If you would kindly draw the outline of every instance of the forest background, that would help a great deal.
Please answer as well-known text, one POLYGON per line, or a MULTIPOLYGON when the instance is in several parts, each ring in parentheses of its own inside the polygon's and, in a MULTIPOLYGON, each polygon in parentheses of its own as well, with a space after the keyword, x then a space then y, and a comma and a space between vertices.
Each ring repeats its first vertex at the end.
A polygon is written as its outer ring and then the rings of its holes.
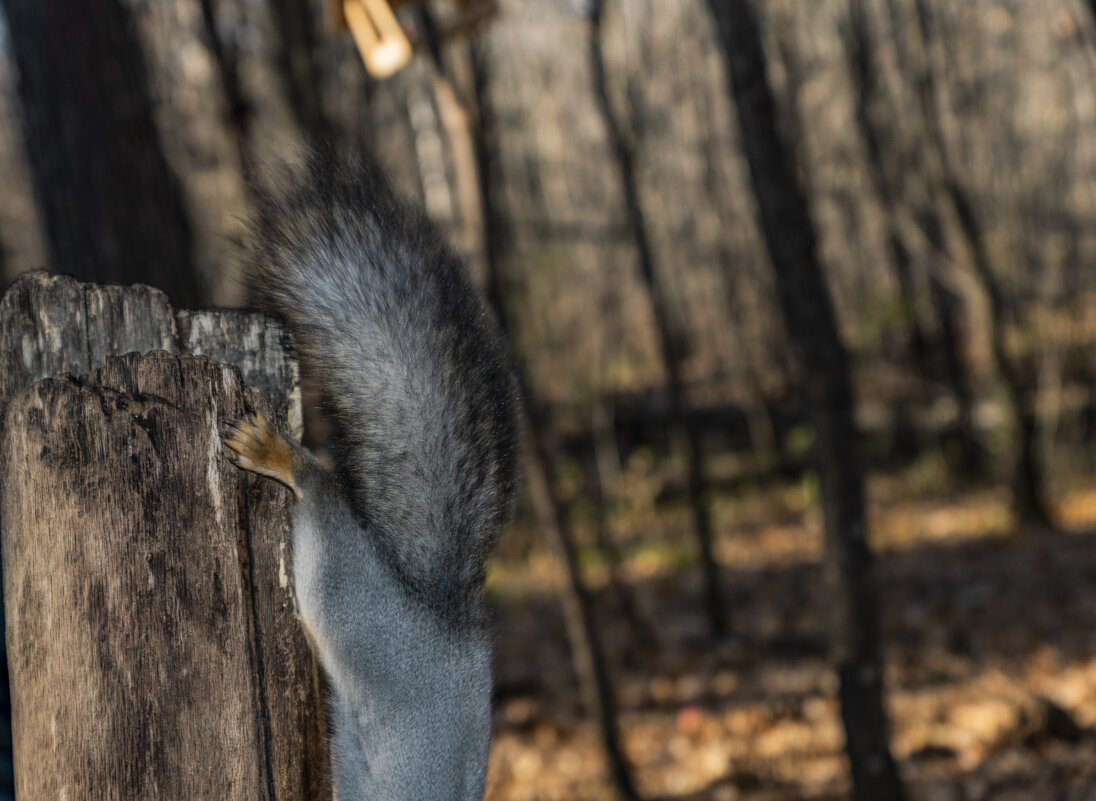
POLYGON ((418 51, 409 66, 382 82, 368 77, 353 41, 320 0, 5 0, 0 55, 0 268, 4 282, 39 267, 96 281, 145 282, 166 290, 176 307, 247 304, 238 268, 259 167, 305 141, 373 152, 401 188, 446 231, 501 318, 521 371, 528 422, 528 493, 492 564, 488 585, 498 625, 496 731, 487 798, 886 799, 1096 799, 1096 553, 1096 269, 1096 54, 1096 3, 1064 0, 505 0, 471 26, 460 3, 405 3, 399 14, 418 51))

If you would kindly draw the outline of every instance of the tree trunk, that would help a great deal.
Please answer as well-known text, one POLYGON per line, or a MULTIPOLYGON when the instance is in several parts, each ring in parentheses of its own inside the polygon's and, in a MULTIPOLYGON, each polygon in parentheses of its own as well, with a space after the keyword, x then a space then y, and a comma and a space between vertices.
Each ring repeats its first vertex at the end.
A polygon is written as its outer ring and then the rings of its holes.
POLYGON ((652 654, 659 650, 659 638, 651 622, 653 616, 640 611, 637 599, 626 584, 626 579, 622 573, 624 557, 613 533, 613 522, 621 513, 622 480, 619 447, 616 439, 613 412, 610 405, 602 398, 598 398, 591 405, 590 437, 595 459, 595 500, 598 510, 597 542, 607 567, 609 588, 615 601, 616 613, 627 623, 632 635, 628 641, 634 646, 629 655, 642 651, 652 654))
POLYGON ((1005 341, 1004 319, 1005 308, 1004 297, 974 207, 949 161, 942 124, 937 108, 936 84, 931 53, 930 11, 923 0, 908 0, 912 5, 910 16, 911 42, 916 73, 915 80, 925 134, 925 153, 928 158, 940 210, 959 240, 965 257, 964 262, 984 304, 984 335, 988 341, 992 366, 1015 438, 1016 457, 1012 480, 1013 508, 1018 521, 1050 527, 1052 523, 1045 492, 1043 467, 1039 459, 1035 413, 1025 402, 1022 376, 1010 356, 1005 341))
POLYGON ((175 303, 191 306, 200 300, 200 291, 193 262, 190 224, 177 182, 163 155, 155 124, 145 64, 135 26, 127 5, 119 0, 91 0, 82 4, 65 0, 3 0, 24 108, 26 145, 34 180, 36 195, 48 237, 53 271, 99 281, 116 283, 149 282, 166 291, 175 303))
POLYGON ((162 293, 146 287, 96 287, 34 273, 21 278, 0 304, 0 345, 4 401, 14 396, 5 419, 0 497, 16 775, 21 798, 289 799, 330 797, 325 728, 318 674, 298 622, 288 581, 289 491, 236 469, 219 456, 219 428, 248 409, 272 410, 275 418, 299 430, 300 408, 295 366, 280 347, 281 332, 258 315, 241 312, 173 312, 162 293), (182 347, 238 362, 240 370, 201 358, 164 353, 182 347), (109 354, 152 349, 162 352, 113 358, 109 354), (71 374, 29 385, 44 374, 71 374), (240 375, 271 393, 245 386, 240 375))
POLYGON ((927 362, 927 339, 918 312, 915 284, 911 269, 911 256, 899 229, 896 219, 895 197, 887 173, 883 137, 877 126, 873 112, 879 94, 875 66, 872 62, 872 38, 864 0, 850 0, 849 15, 849 33, 846 47, 849 70, 856 92, 855 118, 864 147, 869 178, 884 219, 887 252, 898 282, 902 304, 911 329, 908 358, 919 370, 923 376, 930 376, 932 371, 927 362))
MULTIPOLYGON (((929 178, 927 203, 920 198, 912 212, 912 235, 922 240, 930 252, 941 264, 927 271, 929 298, 936 326, 936 339, 932 341, 933 359, 932 372, 950 388, 957 405, 957 419, 955 429, 955 446, 946 449, 961 474, 970 477, 982 476, 987 466, 987 451, 976 430, 974 408, 976 399, 969 374, 962 320, 966 303, 941 277, 952 260, 940 214, 932 200, 934 179, 929 178)), ((873 66, 865 62, 874 44, 868 29, 865 0, 852 0, 851 17, 853 39, 862 39, 858 69, 864 70, 861 91, 868 90, 873 94, 880 94, 880 89, 873 66)), ((901 175, 888 177, 885 169, 883 176, 891 194, 893 220, 902 222, 897 228, 906 229, 907 218, 897 214, 901 207, 898 188, 906 178, 901 175)), ((914 71, 910 55, 900 42, 895 45, 899 71, 904 74, 914 71)), ((892 158, 884 158, 882 152, 872 152, 873 144, 868 138, 869 160, 879 159, 880 166, 904 160, 901 152, 892 158)), ((904 17, 896 5, 903 0, 887 0, 886 6, 897 31, 904 17)), ((921 170, 924 149, 918 141, 916 164, 921 170)), ((871 115, 858 123, 874 127, 871 115)), ((886 113, 898 117, 900 109, 889 109, 886 113)))
MULTIPOLYGON (((963 364, 963 350, 956 320, 959 310, 953 295, 933 273, 928 276, 930 299, 938 321, 934 353, 929 352, 929 339, 921 325, 909 250, 902 235, 898 219, 899 202, 894 180, 888 173, 884 137, 877 122, 875 107, 881 95, 871 54, 874 45, 864 0, 850 0, 848 54, 850 71, 857 91, 856 120, 864 143, 869 176, 886 222, 887 251, 896 275, 911 324, 911 344, 909 358, 926 378, 942 377, 953 393, 959 410, 956 431, 959 468, 970 477, 982 471, 983 450, 976 435, 973 410, 974 400, 963 364)), ((920 227, 936 254, 947 252, 940 221, 933 209, 925 209, 920 227)))
POLYGON ((963 337, 961 331, 962 300, 935 275, 929 274, 930 295, 939 323, 941 370, 956 399, 958 410, 957 430, 958 440, 958 463, 961 473, 970 478, 985 473, 987 452, 979 440, 976 431, 974 410, 975 398, 971 385, 962 343, 963 337))
POLYGON ((524 407, 529 448, 527 464, 527 478, 537 515, 550 533, 552 545, 563 568, 567 583, 561 597, 573 662, 586 710, 593 715, 605 750, 611 776, 621 797, 627 801, 636 801, 640 798, 631 776, 631 770, 621 748, 615 696, 593 610, 593 602, 582 580, 574 541, 564 504, 555 493, 547 467, 551 462, 549 456, 550 450, 545 441, 545 422, 526 399, 524 407))
POLYGON ((641 276, 649 297, 667 381, 671 413, 671 425, 678 435, 672 438, 685 453, 689 496, 704 582, 706 612, 712 633, 719 637, 727 632, 726 614, 713 547, 713 528, 707 498, 701 433, 687 413, 681 369, 680 332, 676 331, 666 299, 666 292, 657 275, 652 247, 637 184, 635 146, 618 120, 611 103, 602 44, 604 0, 593 0, 590 6, 590 57, 594 94, 608 133, 610 147, 624 193, 627 216, 627 228, 636 247, 641 276))
POLYGON ((823 563, 826 596, 830 611, 831 651, 840 682, 840 700, 855 801, 891 801, 905 797, 889 747, 889 727, 884 708, 877 614, 878 602, 865 530, 863 477, 857 451, 857 435, 852 420, 852 399, 847 356, 841 341, 829 291, 818 256, 814 228, 790 153, 779 135, 759 24, 749 0, 709 0, 717 25, 737 111, 738 125, 757 201, 760 226, 774 268, 780 304, 788 331, 799 353, 815 437, 814 454, 819 472, 823 511, 823 563))
POLYGON ((246 98, 240 78, 239 61, 236 47, 221 34, 215 0, 199 0, 200 4, 206 41, 216 67, 220 85, 224 98, 224 123, 235 144, 242 174, 246 181, 251 175, 253 159, 248 148, 251 123, 251 104, 246 98))
MULTIPOLYGON (((325 38, 322 19, 317 21, 317 3, 307 0, 273 0, 269 5, 273 23, 276 28, 279 41, 277 67, 289 105, 300 129, 312 143, 331 143, 333 127, 324 107, 324 76, 323 63, 325 38)), ((203 5, 212 1, 203 0, 203 5)))
MULTIPOLYGON (((627 801, 640 799, 631 776, 631 770, 621 748, 613 686, 594 616, 591 598, 582 581, 573 536, 563 504, 552 488, 550 450, 545 438, 547 425, 529 391, 530 384, 519 367, 523 416, 526 423, 526 440, 529 445, 526 462, 527 479, 538 516, 548 533, 568 581, 562 593, 562 604, 573 663, 587 713, 594 717, 612 778, 619 794, 627 801)), ((471 54, 477 125, 475 139, 480 209, 477 215, 484 225, 484 263, 486 270, 486 295, 502 328, 511 342, 498 255, 504 233, 494 204, 489 171, 493 131, 491 110, 487 105, 486 87, 491 72, 484 52, 474 45, 471 54)))

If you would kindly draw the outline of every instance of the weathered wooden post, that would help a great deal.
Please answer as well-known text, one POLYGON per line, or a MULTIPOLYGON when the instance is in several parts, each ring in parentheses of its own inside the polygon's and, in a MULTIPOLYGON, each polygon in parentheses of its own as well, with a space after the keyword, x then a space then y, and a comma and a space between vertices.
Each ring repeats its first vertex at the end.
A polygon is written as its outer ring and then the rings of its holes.
POLYGON ((98 287, 36 273, 17 282, 0 304, 0 403, 7 403, 0 454, 0 515, 17 798, 22 799, 263 799, 271 801, 330 798, 318 674, 295 618, 288 580, 288 490, 239 472, 220 455, 219 430, 247 408, 268 409, 299 433, 300 409, 295 364, 285 356, 278 328, 257 315, 240 312, 173 312, 162 294, 147 287, 98 287), (179 350, 232 361, 236 367, 179 350))

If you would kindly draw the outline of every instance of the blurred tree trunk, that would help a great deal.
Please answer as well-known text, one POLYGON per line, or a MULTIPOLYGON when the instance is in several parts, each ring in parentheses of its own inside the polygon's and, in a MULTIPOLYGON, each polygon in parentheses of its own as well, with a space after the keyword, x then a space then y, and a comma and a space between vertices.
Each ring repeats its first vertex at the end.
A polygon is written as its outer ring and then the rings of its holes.
POLYGON ((636 175, 637 159, 635 142, 625 131, 612 107, 602 43, 604 0, 592 0, 589 7, 591 25, 589 46, 594 95, 608 133, 610 146, 624 194, 628 230, 636 247, 641 275, 649 297, 667 380, 672 426, 680 434, 675 437, 685 449, 688 491, 704 580, 706 611, 712 633, 718 637, 727 632, 726 616, 713 549, 713 527, 707 502, 701 433, 692 416, 687 414, 681 367, 680 331, 675 331, 668 304, 655 267, 653 251, 639 194, 636 175))
POLYGON ((885 161, 883 135, 876 123, 874 113, 879 93, 877 83, 875 66, 872 62, 873 45, 868 16, 863 0, 850 0, 848 37, 845 45, 850 74, 855 92, 855 121, 863 144, 870 182, 884 218, 886 250, 897 280, 902 304, 910 326, 909 350, 907 357, 924 377, 933 374, 928 359, 928 340, 918 312, 915 283, 912 273, 911 256, 897 224, 894 194, 889 181, 885 161))
POLYGON ((622 496, 622 482, 619 446, 615 432, 615 421, 612 407, 602 396, 592 401, 590 431, 595 460, 595 502, 599 511, 597 535, 598 543, 607 567, 609 588, 615 601, 617 615, 625 621, 632 633, 629 643, 633 647, 630 656, 640 651, 650 654, 657 652, 659 645, 658 635, 650 623, 652 616, 641 612, 637 600, 630 591, 622 574, 624 557, 613 533, 613 525, 623 511, 622 496))
MULTIPOLYGON (((382 83, 369 76, 349 30, 339 30, 332 20, 334 4, 327 0, 270 0, 269 6, 277 52, 273 61, 279 84, 297 128, 310 145, 326 148, 333 154, 361 151, 378 153, 381 143, 376 135, 375 106, 378 94, 400 93, 395 87, 406 85, 406 74, 382 83)), ((390 139, 403 137, 406 132, 382 128, 390 139)), ((406 169, 409 165, 386 160, 389 169, 406 169)))
MULTIPOLYGON (((628 801, 637 801, 640 797, 631 778, 631 770, 621 748, 615 696, 594 614, 592 599, 582 580, 576 547, 564 503, 557 495, 549 470, 551 463, 545 419, 524 391, 528 384, 523 381, 523 413, 526 423, 526 441, 530 446, 526 455, 526 476, 537 515, 551 536, 552 545, 563 567, 567 583, 561 594, 566 627, 574 667, 587 713, 593 716, 605 751, 612 779, 621 797, 628 801)), ((497 307, 495 311, 501 315, 506 309, 497 307)))
MULTIPOLYGON (((530 390, 530 385, 519 364, 518 369, 528 448, 526 455, 526 477, 538 516, 548 532, 565 572, 567 583, 562 592, 562 604, 573 663, 587 713, 595 718, 611 775, 618 792, 625 801, 637 801, 640 797, 631 778, 631 770, 621 748, 613 686, 594 616, 592 600, 583 583, 573 536, 564 504, 556 492, 551 477, 551 448, 548 442, 547 422, 530 390)), ((491 109, 487 105, 487 85, 491 76, 490 61, 483 49, 474 42, 471 47, 472 95, 476 125, 474 140, 479 209, 475 214, 483 226, 483 261, 486 271, 486 296, 507 339, 512 342, 499 262, 504 233, 494 200, 490 170, 496 135, 491 109)))
MULTIPOLYGON (((956 400, 958 415, 957 424, 958 466, 963 475, 970 477, 984 474, 986 466, 986 450, 979 439, 975 424, 974 413, 975 396, 970 383, 969 372, 966 367, 960 321, 963 311, 963 300, 930 271, 929 278, 930 295, 939 325, 939 339, 938 356, 942 364, 940 368, 956 400)), ((937 219, 934 225, 938 228, 940 223, 937 219)))
MULTIPOLYGON (((752 449, 757 464, 756 468, 760 473, 772 466, 782 469, 791 467, 793 459, 787 451, 782 430, 777 420, 774 400, 767 389, 764 374, 769 367, 778 372, 780 367, 758 354, 757 343, 768 339, 750 323, 758 304, 751 299, 763 296, 764 290, 757 286, 757 270, 744 268, 733 253, 726 237, 721 237, 717 247, 718 256, 726 286, 726 306, 730 320, 725 332, 732 352, 740 355, 742 375, 741 389, 752 449)), ((717 162, 717 153, 726 145, 712 136, 705 136, 701 145, 704 162, 704 202, 719 210, 729 209, 728 193, 733 191, 722 178, 717 162)), ((709 130, 714 126, 713 112, 709 111, 705 124, 709 130)))
MULTIPOLYGON (((941 274, 953 261, 938 208, 933 198, 933 179, 929 176, 926 196, 917 202, 913 211, 914 233, 923 238, 928 249, 943 265, 927 271, 930 300, 938 328, 938 341, 936 345, 937 368, 954 395, 958 409, 958 467, 968 478, 983 474, 987 466, 987 451, 977 432, 974 412, 975 396, 968 369, 963 321, 970 300, 945 281, 941 274)), ((895 32, 895 51, 900 74, 909 75, 917 72, 907 48, 903 45, 906 16, 899 5, 906 0, 886 0, 886 8, 895 32)), ((920 178, 925 179, 924 150, 919 140, 915 145, 920 178)), ((897 189, 905 178, 895 178, 893 186, 897 189)), ((897 108, 890 112, 897 117, 905 110, 897 108)))
MULTIPOLYGON (((846 44, 850 72, 856 92, 855 120, 863 141, 870 181, 885 220, 887 253, 894 269, 911 327, 909 359, 926 379, 940 375, 951 389, 958 407, 957 434, 960 468, 969 475, 981 471, 982 451, 974 428, 973 397, 963 365, 960 335, 955 322, 959 309, 954 296, 935 275, 928 275, 929 297, 937 319, 937 340, 931 343, 921 321, 911 254, 901 230, 895 181, 887 167, 886 137, 878 121, 878 106, 882 99, 877 79, 877 66, 871 62, 874 44, 865 0, 850 0, 848 40, 846 44)), ((930 211, 930 218, 922 222, 933 250, 946 250, 939 219, 930 211)))
POLYGON ((925 0, 909 0, 911 6, 909 26, 915 73, 915 82, 925 134, 925 151, 936 186, 938 206, 961 243, 969 273, 984 304, 983 324, 994 372, 1009 421, 1016 439, 1016 460, 1012 481, 1013 510, 1019 522, 1052 526, 1051 516, 1046 499, 1045 478, 1038 447, 1038 428, 1034 409, 1024 401, 1024 380, 1019 367, 1008 353, 1004 330, 1005 299, 976 212, 949 159, 941 121, 937 106, 937 92, 934 71, 931 14, 925 0))
POLYGON ((217 68, 219 80, 225 100, 225 124, 235 143, 243 175, 246 179, 251 174, 252 158, 247 146, 251 120, 251 105, 245 96, 240 80, 238 54, 232 38, 224 36, 218 23, 216 0, 200 0, 204 28, 208 45, 217 68))
POLYGON ((323 31, 322 20, 317 25, 317 4, 308 0, 271 0, 270 9, 280 42, 277 61, 277 66, 292 111, 302 132, 315 144, 330 144, 332 135, 332 126, 324 108, 323 31))
POLYGON ((855 801, 897 801, 905 796, 889 746, 889 727, 883 703, 882 672, 877 619, 878 600, 865 533, 863 478, 858 456, 847 355, 840 340, 833 306, 819 259, 814 228, 791 154, 780 137, 758 19, 749 0, 708 0, 718 27, 730 87, 733 91, 740 133, 758 205, 759 222, 773 266, 785 324, 800 356, 815 439, 814 451, 820 478, 823 511, 825 592, 830 609, 831 649, 840 683, 840 698, 855 801))
POLYGON ((193 260, 190 224, 177 181, 163 155, 154 120, 145 63, 129 6, 120 0, 3 0, 24 110, 26 146, 32 168, 36 197, 47 230, 53 270, 90 280, 119 283, 146 282, 163 289, 178 305, 197 305, 201 298, 193 260))

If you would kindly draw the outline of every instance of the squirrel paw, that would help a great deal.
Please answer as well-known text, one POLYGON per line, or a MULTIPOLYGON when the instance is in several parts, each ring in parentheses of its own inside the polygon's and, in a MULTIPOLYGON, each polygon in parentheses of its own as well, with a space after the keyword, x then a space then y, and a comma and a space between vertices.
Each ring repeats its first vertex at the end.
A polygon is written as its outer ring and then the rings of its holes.
POLYGON ((300 496, 294 477, 292 447, 264 417, 252 414, 231 423, 223 438, 228 458, 243 469, 275 479, 294 490, 300 496))

